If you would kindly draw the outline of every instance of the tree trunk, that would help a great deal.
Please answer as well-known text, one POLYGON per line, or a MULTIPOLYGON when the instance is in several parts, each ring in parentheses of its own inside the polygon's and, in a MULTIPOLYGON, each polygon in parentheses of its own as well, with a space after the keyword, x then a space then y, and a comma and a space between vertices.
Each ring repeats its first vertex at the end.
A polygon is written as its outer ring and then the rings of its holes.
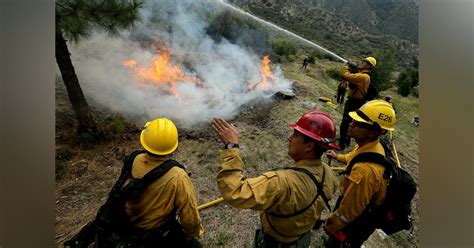
POLYGON ((97 127, 92 115, 91 109, 88 104, 85 98, 77 77, 73 66, 70 57, 66 41, 63 36, 62 32, 56 27, 56 38, 55 51, 56 60, 60 70, 62 78, 67 90, 69 98, 76 116, 78 123, 78 132, 81 133, 85 132, 94 133, 97 131, 97 127))

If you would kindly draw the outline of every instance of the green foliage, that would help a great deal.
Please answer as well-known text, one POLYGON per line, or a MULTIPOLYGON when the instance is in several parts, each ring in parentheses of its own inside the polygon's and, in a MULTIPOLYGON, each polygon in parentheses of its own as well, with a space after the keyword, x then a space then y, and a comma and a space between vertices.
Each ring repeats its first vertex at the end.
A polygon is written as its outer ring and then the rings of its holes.
POLYGON ((230 237, 226 232, 222 231, 218 233, 215 243, 218 246, 225 246, 229 240, 230 238, 230 237))
MULTIPOLYGON (((418 70, 413 68, 407 68, 407 69, 399 74, 399 76, 397 80, 398 88, 398 93, 403 96, 405 97, 409 95, 412 90, 414 86, 415 88, 418 84, 418 70)), ((415 96, 419 95, 416 91, 415 96)))
POLYGON ((374 54, 375 59, 376 57, 377 62, 376 67, 370 74, 371 78, 371 82, 381 91, 386 90, 391 87, 392 77, 392 73, 396 70, 395 50, 391 48, 389 49, 385 49, 377 50, 374 54))
POLYGON ((315 56, 313 55, 309 55, 308 58, 308 63, 313 64, 315 64, 315 56))
POLYGON ((110 131, 114 134, 122 134, 125 129, 125 120, 121 117, 114 117, 109 127, 110 131))
POLYGON ((330 61, 338 61, 336 60, 335 60, 333 56, 332 57, 329 53, 325 53, 322 55, 323 59, 326 59, 330 61))
POLYGON ((272 48, 275 53, 280 56, 283 56, 288 58, 289 55, 295 55, 297 52, 297 45, 292 42, 288 40, 282 39, 278 40, 277 40, 272 43, 272 48))
POLYGON ((330 77, 338 81, 340 81, 344 78, 342 78, 342 74, 341 71, 335 68, 330 68, 326 70, 326 74, 330 77))
POLYGON ((65 36, 70 39, 76 41, 81 38, 89 36, 93 28, 98 27, 104 29, 111 34, 117 34, 119 29, 126 29, 132 27, 135 21, 140 20, 139 9, 142 5, 142 2, 137 0, 112 0, 104 1, 92 0, 88 1, 80 0, 56 0, 56 28, 62 31, 65 36))
POLYGON ((223 38, 233 43, 238 44, 243 47, 252 48, 257 54, 267 53, 270 46, 268 35, 268 32, 263 31, 261 25, 240 15, 238 15, 231 11, 225 11, 212 17, 209 25, 206 31, 214 40, 219 41, 223 38))
POLYGON ((409 75, 408 75, 404 72, 403 72, 399 75, 398 82, 398 92, 400 95, 405 97, 409 95, 412 87, 411 81, 409 75))

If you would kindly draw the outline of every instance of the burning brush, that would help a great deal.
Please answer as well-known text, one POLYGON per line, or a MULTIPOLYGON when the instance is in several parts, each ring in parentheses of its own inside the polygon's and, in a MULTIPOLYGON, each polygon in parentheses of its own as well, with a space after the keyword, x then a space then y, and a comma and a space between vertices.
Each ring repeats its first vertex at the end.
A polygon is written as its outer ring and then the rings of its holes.
POLYGON ((202 88, 203 86, 202 81, 198 77, 185 75, 182 68, 178 65, 170 64, 170 53, 164 49, 160 54, 152 59, 150 68, 139 66, 135 60, 131 59, 123 61, 123 65, 134 70, 134 76, 137 80, 137 81, 143 85, 160 86, 167 86, 169 93, 177 98, 182 104, 187 105, 186 101, 181 99, 177 87, 177 83, 190 83, 202 88))
POLYGON ((265 55, 262 61, 261 74, 261 78, 260 82, 256 83, 252 83, 247 86, 247 88, 250 92, 256 88, 260 90, 264 90, 269 89, 273 87, 275 83, 275 77, 274 77, 270 67, 270 60, 268 55, 265 55))

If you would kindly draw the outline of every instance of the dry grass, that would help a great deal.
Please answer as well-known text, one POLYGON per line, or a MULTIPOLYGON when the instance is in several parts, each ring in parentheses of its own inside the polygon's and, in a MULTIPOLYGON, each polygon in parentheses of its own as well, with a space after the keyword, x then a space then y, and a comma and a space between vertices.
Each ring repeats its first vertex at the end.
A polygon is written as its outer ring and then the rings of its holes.
MULTIPOLYGON (((73 235, 94 216, 99 206, 105 201, 106 195, 118 176, 122 163, 123 156, 140 147, 138 140, 138 133, 126 133, 112 141, 91 149, 72 146, 67 137, 74 125, 70 125, 71 114, 62 85, 57 85, 57 150, 68 148, 74 155, 64 163, 63 176, 56 181, 56 245, 58 246, 73 235)), ((341 122, 342 107, 334 109, 316 99, 320 96, 332 98, 336 88, 336 82, 325 75, 326 68, 341 66, 333 62, 325 61, 316 61, 317 65, 310 65, 306 71, 302 70, 298 61, 283 65, 284 76, 293 81, 298 93, 294 99, 259 103, 245 109, 242 114, 230 121, 239 128, 241 139, 241 154, 245 164, 245 173, 248 178, 271 169, 288 166, 293 162, 287 154, 287 138, 292 131, 287 124, 293 123, 307 110, 302 103, 306 101, 316 101, 316 107, 329 113, 337 124, 341 122)), ((180 130, 180 145, 175 154, 175 158, 186 165, 196 190, 199 205, 220 197, 215 180, 219 159, 218 155, 222 145, 217 140, 209 127, 191 130, 180 130)), ((235 209, 224 202, 201 211, 202 221, 206 231, 200 241, 205 247, 251 247, 255 230, 259 224, 258 213, 254 211, 235 209)), ((400 129, 396 137, 401 160, 418 179, 418 134, 417 129, 409 125, 409 120, 418 110, 417 98, 395 98, 395 103, 400 114, 398 121, 400 129)), ((416 246, 416 240, 402 231, 403 235, 383 240, 375 233, 366 244, 366 247, 416 246)), ((313 233, 312 247, 321 247, 323 234, 321 230, 313 233)), ((418 214, 418 205, 416 201, 414 213, 418 214)))

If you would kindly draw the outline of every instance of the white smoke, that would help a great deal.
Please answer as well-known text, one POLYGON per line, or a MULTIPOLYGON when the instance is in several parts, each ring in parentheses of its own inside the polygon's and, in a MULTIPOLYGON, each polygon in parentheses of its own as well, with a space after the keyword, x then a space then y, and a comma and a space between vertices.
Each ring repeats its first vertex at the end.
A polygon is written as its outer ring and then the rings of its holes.
POLYGON ((259 83, 262 55, 257 55, 224 39, 217 43, 206 33, 207 22, 210 13, 221 11, 216 4, 209 1, 200 1, 182 0, 178 1, 158 0, 147 0, 142 9, 142 22, 138 23, 132 30, 117 37, 111 37, 103 33, 96 33, 88 39, 70 45, 74 65, 85 95, 96 103, 100 104, 133 120, 140 116, 151 119, 162 117, 167 117, 186 127, 209 121, 214 116, 232 117, 237 114, 238 108, 252 99, 270 97, 277 91, 291 88, 291 82, 284 78, 279 67, 271 66, 277 84, 270 89, 263 91, 256 89, 251 91, 247 90, 248 83, 259 83), (160 56, 148 44, 158 37, 165 44, 170 52, 172 64, 180 65, 188 76, 197 76, 202 80, 203 88, 190 83, 182 82, 177 84, 180 99, 168 93, 168 88, 145 85, 138 83, 130 68, 125 67, 122 62, 127 59, 135 59, 140 66, 150 67, 152 57, 160 56))

